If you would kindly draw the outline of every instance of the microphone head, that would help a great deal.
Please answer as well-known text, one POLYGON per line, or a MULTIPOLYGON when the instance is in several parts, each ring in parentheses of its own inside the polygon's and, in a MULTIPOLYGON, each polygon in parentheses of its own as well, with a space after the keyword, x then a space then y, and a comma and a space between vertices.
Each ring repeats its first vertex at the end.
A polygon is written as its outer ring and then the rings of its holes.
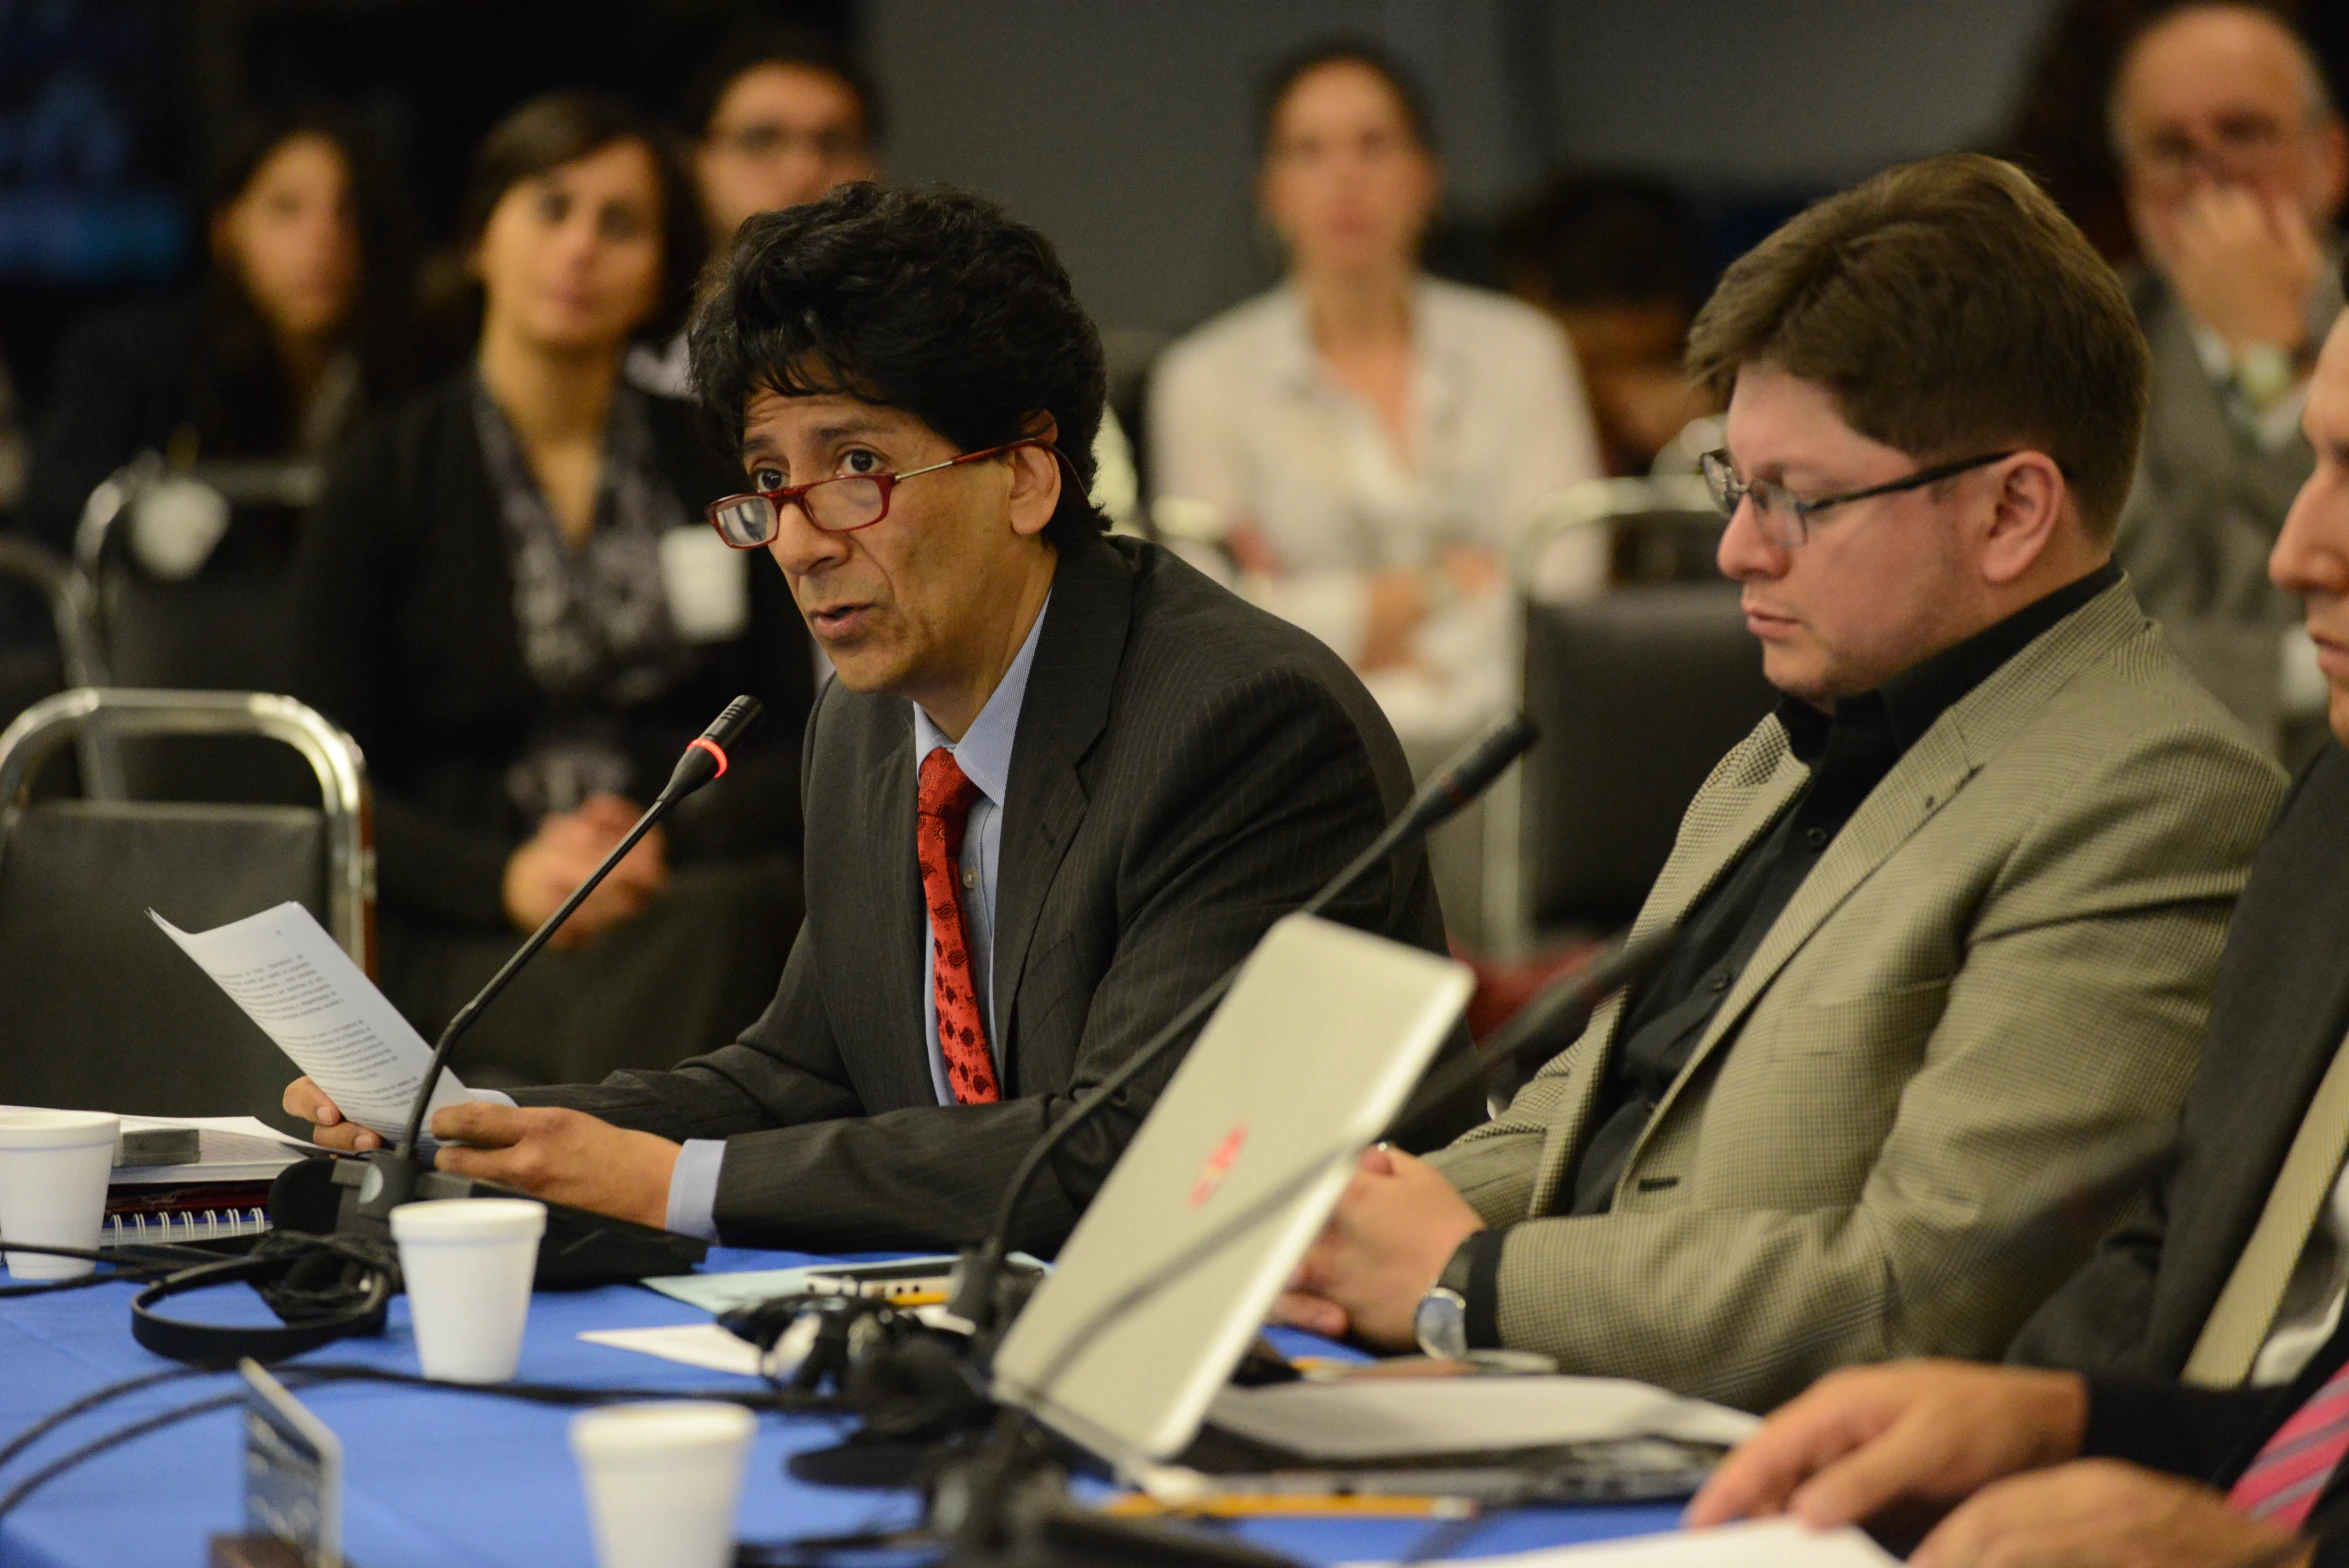
POLYGON ((1418 792, 1405 816, 1420 831, 1431 830, 1475 800, 1507 766, 1537 742, 1538 730, 1520 711, 1507 713, 1431 776, 1418 792))
POLYGON ((704 732, 703 737, 723 749, 744 739, 762 721, 765 709, 762 701, 754 696, 745 694, 735 697, 704 732))
POLYGON ((764 717, 764 705, 758 698, 745 694, 734 699, 699 737, 690 742, 663 792, 665 798, 676 799, 723 775, 729 765, 728 749, 746 737, 764 717))

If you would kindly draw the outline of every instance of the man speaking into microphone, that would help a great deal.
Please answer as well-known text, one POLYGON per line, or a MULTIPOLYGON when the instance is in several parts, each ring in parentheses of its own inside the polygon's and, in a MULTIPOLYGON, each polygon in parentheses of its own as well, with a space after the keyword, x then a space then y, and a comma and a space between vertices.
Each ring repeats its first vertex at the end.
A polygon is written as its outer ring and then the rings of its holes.
MULTIPOLYGON (((837 675, 814 705, 803 756, 807 914, 770 1007, 739 1039, 677 1066, 441 1110, 439 1165, 567 1204, 734 1244, 831 1250, 951 1244, 977 1239, 1020 1156, 1086 1092, 1369 843, 1411 792, 1402 752, 1374 703, 1333 651, 1253 609, 1153 545, 1107 537, 1086 496, 1106 383, 1100 340, 1045 239, 975 197, 859 185, 746 223, 690 331, 695 396, 741 458, 747 487, 710 508, 727 542, 771 555, 837 675)), ((1067 1139, 1017 1219, 1014 1244, 1049 1247, 1065 1235, 1172 1071, 1171 1060, 1067 1139)), ((1440 952, 1444 936, 1423 853, 1413 848, 1373 871, 1327 911, 1348 924, 1440 952)), ((284 1099, 332 1147, 373 1148, 305 1078, 284 1099)), ((1436 1142, 1474 1116, 1467 1104, 1423 1132, 1436 1142)))

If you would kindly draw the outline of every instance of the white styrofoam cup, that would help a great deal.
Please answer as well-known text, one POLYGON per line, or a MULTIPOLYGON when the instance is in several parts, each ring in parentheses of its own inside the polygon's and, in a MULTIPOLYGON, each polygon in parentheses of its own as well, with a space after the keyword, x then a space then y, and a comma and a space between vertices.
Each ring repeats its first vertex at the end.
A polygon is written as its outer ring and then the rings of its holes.
POLYGON ((400 1204, 390 1214, 423 1375, 434 1380, 473 1383, 503 1382, 515 1375, 528 1313, 537 1249, 545 1228, 545 1206, 523 1199, 452 1199, 400 1204))
POLYGON ((651 1401, 587 1411, 572 1419, 569 1437, 581 1471, 600 1568, 723 1568, 732 1561, 737 1504, 755 1418, 741 1405, 697 1401, 651 1401))
MULTIPOLYGON (((97 1248, 120 1125, 119 1115, 82 1111, 27 1109, 0 1111, 0 1239, 82 1249, 97 1248)), ((76 1278, 94 1270, 93 1261, 10 1250, 5 1257, 10 1275, 26 1281, 76 1278)))

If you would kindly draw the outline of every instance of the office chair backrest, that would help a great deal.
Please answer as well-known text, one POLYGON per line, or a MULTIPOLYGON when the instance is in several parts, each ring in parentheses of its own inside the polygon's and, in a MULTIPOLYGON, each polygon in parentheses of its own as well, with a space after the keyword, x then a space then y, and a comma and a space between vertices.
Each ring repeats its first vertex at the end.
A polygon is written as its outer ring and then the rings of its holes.
POLYGON ((1777 695, 1762 677, 1759 647, 1746 630, 1733 584, 1633 585, 1587 601, 1526 607, 1525 709, 1544 737, 1526 762, 1522 806, 1527 908, 1534 929, 1574 926, 1606 930, 1629 923, 1667 859, 1687 805, 1717 762, 1771 710, 1777 695))
MULTIPOLYGON (((88 683, 137 688, 276 692, 292 684, 286 618, 290 570, 304 511, 324 483, 319 465, 305 461, 213 463, 172 471, 150 453, 101 483, 87 502, 76 542, 76 571, 82 581, 96 668, 88 683)), ((306 771, 282 749, 240 736, 150 738, 121 747, 118 778, 103 782, 137 798, 301 804, 313 797, 306 771)))
POLYGON ((1698 477, 1598 480, 1559 492, 1525 530, 1514 564, 1524 619, 1524 708, 1544 737, 1525 762, 1517 796, 1518 828, 1505 845, 1519 857, 1514 901, 1519 944, 1560 927, 1607 930, 1629 922, 1667 858, 1688 802, 1717 761, 1771 709, 1776 695, 1762 678, 1759 649, 1744 627, 1736 587, 1721 579, 1713 560, 1723 522, 1698 477), (1579 582, 1595 559, 1608 563, 1608 587, 1595 591, 1579 582))
POLYGON ((36 704, 0 737, 0 1038, 0 1101, 166 1115, 261 1114, 273 1110, 291 1070, 284 1057, 146 917, 150 907, 186 930, 205 929, 291 899, 304 903, 363 964, 367 950, 369 880, 362 835, 364 800, 358 753, 345 736, 290 699, 244 694, 79 690, 36 704), (105 801, 28 801, 31 785, 43 762, 94 722, 141 733, 254 734, 292 745, 313 768, 322 802, 314 807, 105 801))

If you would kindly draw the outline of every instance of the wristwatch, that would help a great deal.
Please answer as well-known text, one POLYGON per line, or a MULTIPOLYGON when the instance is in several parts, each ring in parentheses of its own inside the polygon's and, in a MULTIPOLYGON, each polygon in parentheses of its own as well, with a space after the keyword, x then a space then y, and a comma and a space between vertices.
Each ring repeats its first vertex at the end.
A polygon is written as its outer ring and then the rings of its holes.
POLYGON ((1422 1297, 1414 1313, 1414 1334, 1421 1352, 1430 1358, 1463 1362, 1469 1354, 1467 1323, 1467 1296, 1473 1264, 1472 1248, 1464 1241, 1452 1256, 1434 1286, 1422 1297))

